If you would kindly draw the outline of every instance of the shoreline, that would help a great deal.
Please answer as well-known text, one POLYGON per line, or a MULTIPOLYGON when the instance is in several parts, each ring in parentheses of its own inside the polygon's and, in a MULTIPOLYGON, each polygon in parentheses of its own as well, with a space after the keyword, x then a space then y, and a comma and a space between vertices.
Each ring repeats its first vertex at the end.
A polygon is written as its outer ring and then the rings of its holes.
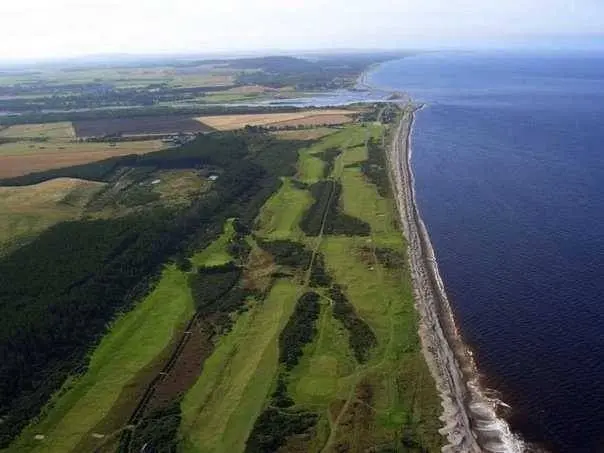
POLYGON ((424 356, 436 384, 441 400, 443 412, 440 418, 443 424, 440 432, 448 441, 442 449, 443 453, 523 453, 527 448, 510 430, 508 424, 497 416, 496 409, 500 402, 486 397, 479 385, 477 371, 471 353, 464 344, 459 334, 438 268, 435 255, 427 230, 418 210, 415 197, 414 178, 411 163, 411 136, 417 107, 399 105, 402 112, 402 118, 393 137, 388 154, 389 172, 403 232, 407 240, 410 267, 415 299, 415 305, 419 315, 419 332, 424 356))

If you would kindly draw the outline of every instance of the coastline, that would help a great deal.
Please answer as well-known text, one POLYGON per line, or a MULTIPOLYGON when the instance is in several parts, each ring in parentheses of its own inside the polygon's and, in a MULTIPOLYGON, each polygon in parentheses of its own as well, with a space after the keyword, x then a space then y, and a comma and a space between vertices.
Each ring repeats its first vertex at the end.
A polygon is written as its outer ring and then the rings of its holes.
POLYGON ((463 343, 456 326, 427 231, 416 204, 413 173, 411 165, 411 136, 417 107, 400 105, 402 118, 393 137, 388 156, 390 175, 403 232, 408 242, 408 252, 416 306, 420 318, 419 329, 423 353, 434 379, 441 398, 443 410, 441 418, 444 427, 439 431, 447 438, 447 444, 441 450, 445 453, 520 453, 526 451, 523 443, 511 433, 509 427, 505 421, 496 416, 496 408, 499 402, 485 396, 478 382, 478 375, 471 353, 463 343))
POLYGON ((384 63, 382 62, 378 63, 373 63, 364 69, 362 73, 358 76, 354 86, 354 90, 367 91, 371 91, 375 89, 372 87, 368 80, 369 74, 378 68, 378 67, 384 63))

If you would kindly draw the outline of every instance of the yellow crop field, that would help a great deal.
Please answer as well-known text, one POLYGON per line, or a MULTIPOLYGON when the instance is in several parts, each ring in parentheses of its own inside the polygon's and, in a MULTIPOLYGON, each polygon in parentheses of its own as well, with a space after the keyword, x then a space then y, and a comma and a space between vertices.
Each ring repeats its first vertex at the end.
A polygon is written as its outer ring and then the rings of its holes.
POLYGON ((310 120, 310 125, 317 124, 322 124, 321 119, 323 116, 329 124, 329 117, 333 119, 334 115, 338 115, 341 121, 345 115, 345 122, 352 121, 350 116, 357 112, 349 110, 343 110, 331 109, 329 110, 311 110, 298 112, 286 113, 253 114, 231 115, 207 116, 195 118, 200 122, 218 130, 233 130, 242 128, 246 126, 278 126, 281 122, 283 126, 302 125, 308 124, 310 120))
POLYGON ((75 132, 71 122, 55 122, 57 123, 27 124, 14 125, 0 131, 0 137, 13 138, 37 138, 60 139, 68 139, 70 140, 75 138, 75 132))

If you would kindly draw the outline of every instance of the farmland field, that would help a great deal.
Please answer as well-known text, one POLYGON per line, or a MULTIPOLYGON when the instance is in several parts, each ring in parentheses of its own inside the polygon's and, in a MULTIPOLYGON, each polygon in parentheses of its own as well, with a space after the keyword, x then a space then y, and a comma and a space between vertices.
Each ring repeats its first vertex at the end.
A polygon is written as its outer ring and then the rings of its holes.
POLYGON ((0 253, 12 244, 17 244, 30 238, 47 228, 61 221, 76 219, 82 215, 83 208, 89 199, 106 185, 105 184, 89 181, 65 178, 59 178, 32 186, 16 187, 0 187, 0 253))
POLYGON ((56 123, 29 124, 19 125, 14 125, 0 131, 0 137, 11 138, 42 138, 67 140, 75 138, 75 132, 71 122, 60 122, 56 123))
POLYGON ((133 154, 143 154, 160 150, 166 146, 159 140, 150 140, 146 141, 120 142, 114 144, 89 142, 85 143, 54 141, 39 143, 34 143, 22 141, 0 145, 0 178, 8 178, 35 172, 93 162, 111 157, 133 154))
POLYGON ((254 126, 287 126, 328 124, 335 119, 341 122, 347 122, 352 121, 349 116, 357 112, 349 110, 312 110, 300 112, 290 113, 255 114, 233 115, 209 116, 195 118, 200 122, 215 129, 222 130, 231 130, 243 128, 247 125, 254 126), (322 117, 325 117, 325 121, 321 123, 322 117))
POLYGON ((279 128, 280 127, 314 126, 331 125, 338 125, 352 122, 353 120, 349 115, 341 114, 323 114, 308 116, 302 118, 282 121, 271 123, 270 126, 279 128))
POLYGON ((78 121, 74 122, 74 129, 78 137, 94 137, 110 135, 146 135, 180 133, 178 132, 189 133, 208 132, 212 128, 190 118, 182 116, 168 116, 166 117, 138 117, 90 120, 78 121))

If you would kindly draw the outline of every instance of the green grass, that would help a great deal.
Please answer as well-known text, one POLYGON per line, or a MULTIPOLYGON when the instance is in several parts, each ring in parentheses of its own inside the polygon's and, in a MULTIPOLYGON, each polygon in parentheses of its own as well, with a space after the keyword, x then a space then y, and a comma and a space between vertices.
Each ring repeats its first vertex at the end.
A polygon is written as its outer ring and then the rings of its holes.
MULTIPOLYGON (((367 130, 361 126, 355 125, 350 125, 345 127, 340 131, 324 138, 309 148, 302 150, 299 157, 297 179, 303 182, 311 184, 316 182, 322 179, 325 163, 317 155, 329 148, 335 147, 345 149, 363 145, 367 137, 367 130)), ((380 130, 374 129, 373 132, 380 130)))
POLYGON ((301 361, 291 374, 292 385, 288 389, 296 402, 306 407, 323 410, 328 402, 338 397, 344 397, 349 388, 346 382, 342 379, 354 373, 355 367, 355 361, 348 347, 348 334, 341 324, 333 318, 330 304, 325 304, 322 309, 321 315, 318 325, 318 333, 316 339, 310 345, 306 347, 301 361))
POLYGON ((120 394, 140 371, 154 360, 168 345, 193 312, 193 303, 187 283, 187 275, 172 266, 167 266, 156 289, 132 310, 118 319, 93 353, 88 370, 80 377, 71 379, 51 402, 38 422, 25 429, 19 438, 8 451, 17 452, 63 453, 72 451, 79 442, 92 434, 91 430, 108 414, 120 394), (40 434, 46 437, 42 440, 35 440, 34 436, 40 434))
POLYGON ((184 452, 222 452, 227 453, 243 451, 246 440, 269 392, 278 369, 278 334, 291 314, 300 291, 299 287, 287 280, 279 280, 273 286, 266 300, 255 305, 238 317, 232 330, 220 339, 214 352, 205 362, 202 374, 194 386, 187 392, 181 406, 183 418, 181 429, 184 452))
POLYGON ((308 191, 295 188, 287 178, 279 191, 272 196, 263 207, 257 221, 257 233, 261 236, 271 240, 298 237, 302 235, 299 224, 305 211, 312 202, 312 197, 308 191))
POLYGON ((234 234, 233 220, 229 219, 225 224, 223 233, 219 238, 203 250, 197 253, 191 257, 191 261, 196 267, 207 266, 218 266, 231 262, 232 258, 228 251, 228 245, 234 234))
MULTIPOLYGON (((414 308, 410 277, 405 269, 388 269, 381 265, 371 251, 373 247, 387 247, 400 252, 405 251, 405 242, 397 226, 394 202, 381 197, 374 186, 368 182, 357 165, 367 158, 365 142, 369 136, 380 137, 382 126, 374 125, 368 128, 349 126, 343 131, 326 138, 301 155, 303 174, 309 175, 309 160, 325 149, 336 146, 346 150, 336 161, 333 176, 340 179, 343 187, 341 206, 346 213, 368 222, 373 230, 370 237, 323 236, 319 242, 319 251, 324 254, 328 269, 338 283, 344 286, 346 294, 358 313, 373 329, 379 342, 367 364, 359 365, 353 358, 348 345, 348 334, 332 316, 330 306, 323 307, 318 334, 313 342, 305 348, 305 353, 299 365, 291 372, 288 388, 297 405, 315 410, 325 417, 321 425, 330 424, 336 429, 330 439, 328 451, 339 442, 351 441, 355 443, 367 441, 377 444, 392 441, 398 437, 403 427, 413 433, 413 438, 429 451, 440 451, 441 438, 437 431, 439 427, 440 402, 431 376, 422 356, 417 330, 417 314, 414 308), (334 425, 333 415, 328 415, 330 406, 336 401, 354 403, 354 389, 361 382, 369 383, 373 391, 372 418, 363 423, 364 432, 360 435, 354 425, 334 425)), ((316 246, 316 241, 306 240, 309 245, 316 246)), ((317 170, 311 179, 320 177, 317 170)))

